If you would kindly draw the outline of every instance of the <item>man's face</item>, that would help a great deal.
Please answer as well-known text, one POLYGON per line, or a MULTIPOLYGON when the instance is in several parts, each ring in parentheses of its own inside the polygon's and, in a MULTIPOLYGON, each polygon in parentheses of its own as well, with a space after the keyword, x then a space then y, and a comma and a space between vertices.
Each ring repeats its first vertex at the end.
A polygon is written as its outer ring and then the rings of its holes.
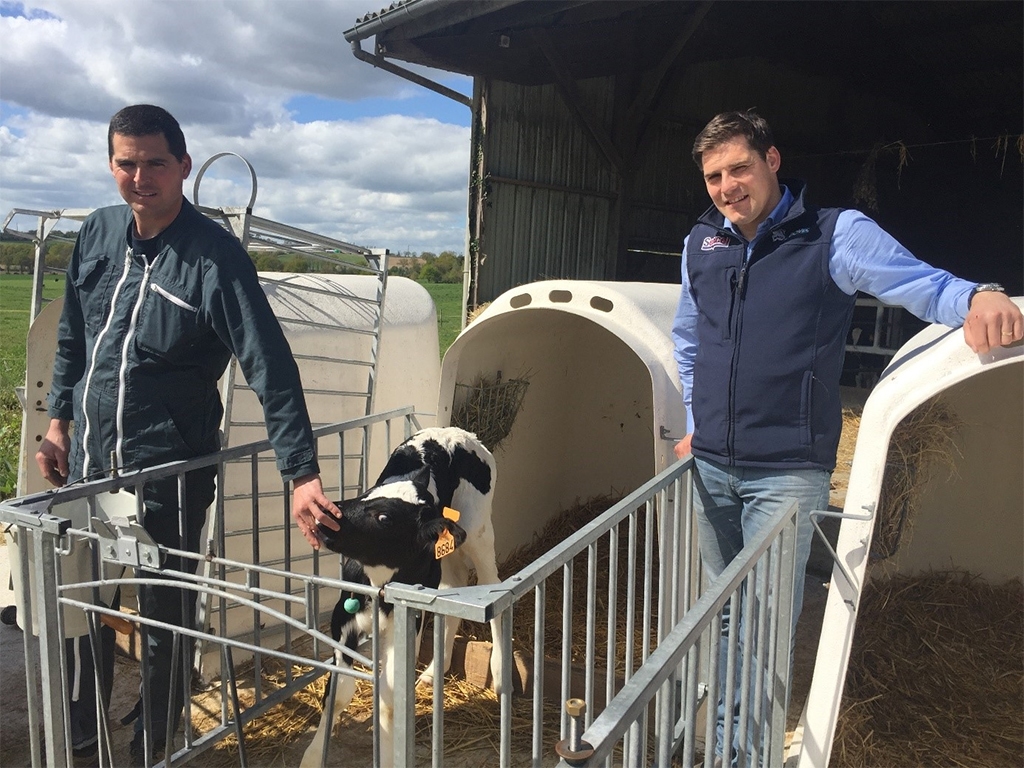
POLYGON ((758 225, 768 217, 781 198, 777 175, 781 160, 778 150, 771 146, 764 159, 750 146, 745 138, 739 137, 702 153, 703 174, 708 192, 715 206, 748 240, 753 238, 758 225))
POLYGON ((169 225, 180 211, 182 199, 182 184, 191 171, 191 158, 186 154, 179 162, 170 151, 165 137, 161 134, 134 137, 114 133, 112 140, 113 151, 110 167, 122 197, 133 210, 139 235, 144 238, 154 237, 169 225))

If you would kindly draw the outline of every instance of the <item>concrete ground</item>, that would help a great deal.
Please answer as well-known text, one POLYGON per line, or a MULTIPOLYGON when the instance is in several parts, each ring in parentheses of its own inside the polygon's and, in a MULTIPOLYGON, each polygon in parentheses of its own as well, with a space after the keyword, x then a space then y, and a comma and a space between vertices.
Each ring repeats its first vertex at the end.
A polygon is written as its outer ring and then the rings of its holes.
MULTIPOLYGON (((26 662, 25 635, 19 627, 0 624, 0 767, 5 768, 28 768, 31 764, 31 749, 26 674, 26 662)), ((119 653, 115 658, 114 686, 111 699, 112 731, 115 765, 128 765, 128 746, 133 733, 133 725, 121 726, 117 719, 129 712, 137 701, 139 680, 138 663, 119 653)), ((9 585, 10 562, 8 542, 4 541, 0 545, 0 608, 15 605, 15 596, 9 585)))
MULTIPOLYGON (((0 624, 0 691, 4 692, 0 711, 0 765, 19 768, 30 765, 30 756, 28 736, 28 709, 26 691, 24 639, 21 630, 14 626, 0 624)), ((9 551, 5 541, 0 546, 0 608, 15 604, 14 593, 9 587, 9 551)))

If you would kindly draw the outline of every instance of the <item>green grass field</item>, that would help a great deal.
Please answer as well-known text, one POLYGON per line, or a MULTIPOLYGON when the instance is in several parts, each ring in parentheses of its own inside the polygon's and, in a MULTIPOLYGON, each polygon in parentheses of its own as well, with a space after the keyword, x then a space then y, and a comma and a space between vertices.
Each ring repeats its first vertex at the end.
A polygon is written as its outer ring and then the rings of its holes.
MULTIPOLYGON (((24 385, 26 359, 26 340, 29 322, 32 279, 30 275, 16 275, 0 274, 0 499, 9 498, 15 493, 22 413, 14 389, 24 385)), ((439 343, 442 356, 459 333, 460 325, 462 284, 423 283, 437 306, 439 343)), ((44 300, 62 296, 64 277, 48 276, 44 288, 44 300)))
POLYGON ((462 305, 462 284, 438 283, 422 283, 423 286, 433 298, 437 311, 439 342, 441 357, 460 333, 462 305))
MULTIPOLYGON (((14 387, 23 385, 25 369, 25 345, 28 328, 31 295, 32 275, 16 275, 0 274, 0 386, 5 394, 14 387)), ((44 286, 44 300, 56 298, 63 294, 64 276, 47 276, 44 286)))
MULTIPOLYGON (((16 486, 18 453, 20 441, 22 411, 14 390, 24 384, 26 356, 26 342, 29 320, 32 280, 31 275, 16 275, 0 274, 0 498, 8 498, 14 494, 16 486)), ((44 300, 62 296, 64 280, 62 276, 48 276, 44 285, 44 300)))

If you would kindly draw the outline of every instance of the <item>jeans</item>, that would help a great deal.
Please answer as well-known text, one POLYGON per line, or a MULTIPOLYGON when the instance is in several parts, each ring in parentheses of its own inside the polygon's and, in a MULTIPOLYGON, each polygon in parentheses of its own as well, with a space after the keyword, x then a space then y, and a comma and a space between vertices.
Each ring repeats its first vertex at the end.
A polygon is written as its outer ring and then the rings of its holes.
MULTIPOLYGON (((707 459, 695 457, 694 504, 697 521, 699 545, 704 567, 710 580, 718 577, 756 533, 781 506, 798 503, 794 596, 792 623, 794 632, 802 605, 806 565, 809 558, 813 532, 808 512, 828 508, 831 473, 825 470, 809 469, 784 470, 726 466, 707 459)), ((722 755, 724 739, 727 636, 730 629, 727 605, 723 621, 722 657, 719 664, 719 693, 716 753, 722 755)), ((733 705, 733 749, 738 751, 738 702, 733 705)), ((740 621, 735 621, 739 643, 742 647, 743 632, 740 621)), ((738 700, 740 690, 740 679, 734 683, 738 700)))

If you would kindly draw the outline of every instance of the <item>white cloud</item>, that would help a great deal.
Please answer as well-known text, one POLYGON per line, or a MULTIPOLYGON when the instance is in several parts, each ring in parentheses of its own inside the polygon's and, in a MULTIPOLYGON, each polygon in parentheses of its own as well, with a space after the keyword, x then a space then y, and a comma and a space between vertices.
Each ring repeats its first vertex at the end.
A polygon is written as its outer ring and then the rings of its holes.
MULTIPOLYGON (((38 208, 94 207, 119 201, 106 166, 106 125, 110 115, 125 104, 147 102, 163 105, 181 121, 196 168, 214 152, 235 151, 252 161, 260 180, 256 214, 360 244, 417 250, 464 249, 470 129, 433 119, 400 115, 403 97, 419 89, 354 59, 342 35, 358 16, 375 7, 373 0, 316 1, 312 0, 35 0, 17 16, 0 16, 0 95, 5 113, 0 120, 0 216, 14 206, 38 208), (289 113, 288 101, 299 94, 341 101, 339 115, 350 105, 351 119, 314 120, 289 113), (370 97, 393 99, 396 114, 360 118, 359 100, 370 97)), ((230 205, 248 197, 247 175, 226 173, 243 181, 231 192, 218 163, 203 182, 202 203, 216 206, 222 193, 230 205)))

